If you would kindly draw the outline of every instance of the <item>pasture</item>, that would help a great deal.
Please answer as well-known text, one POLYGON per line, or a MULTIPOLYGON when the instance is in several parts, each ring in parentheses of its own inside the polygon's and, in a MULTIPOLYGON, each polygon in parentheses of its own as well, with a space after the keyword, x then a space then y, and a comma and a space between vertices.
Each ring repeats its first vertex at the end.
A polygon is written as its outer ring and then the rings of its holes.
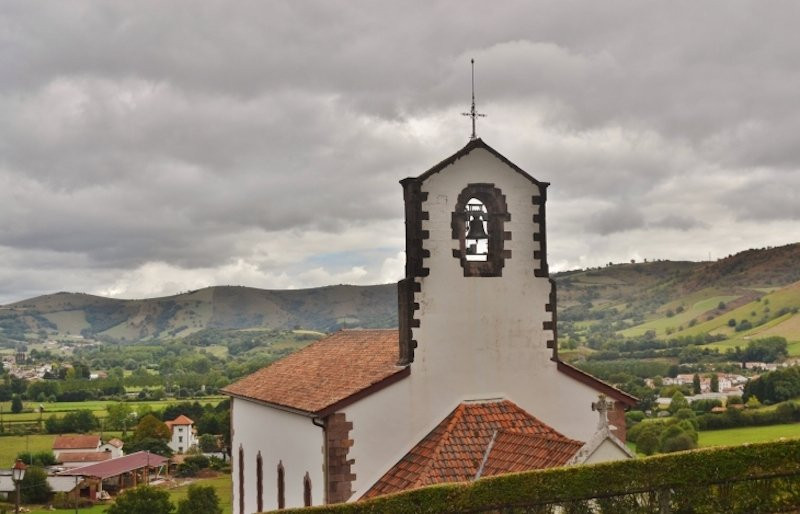
POLYGON ((702 431, 699 434, 699 441, 698 443, 700 447, 718 446, 732 446, 753 443, 774 441, 783 438, 793 438, 800 437, 800 423, 784 424, 763 426, 743 427, 722 430, 702 431))
MULTIPOLYGON (((95 400, 82 402, 43 402, 27 401, 23 402, 23 412, 15 414, 11 413, 10 402, 0 402, 0 420, 7 428, 9 424, 26 422, 31 423, 39 420, 40 415, 37 410, 41 404, 43 408, 42 419, 47 419, 52 416, 60 417, 69 412, 79 410, 91 410, 94 415, 101 419, 107 416, 107 407, 120 402, 109 400, 95 400)), ((185 402, 192 402, 196 401, 204 405, 207 404, 216 405, 228 397, 222 396, 206 396, 208 397, 175 399, 173 398, 162 400, 136 401, 128 402, 132 409, 142 408, 155 411, 164 409, 168 405, 185 402)))

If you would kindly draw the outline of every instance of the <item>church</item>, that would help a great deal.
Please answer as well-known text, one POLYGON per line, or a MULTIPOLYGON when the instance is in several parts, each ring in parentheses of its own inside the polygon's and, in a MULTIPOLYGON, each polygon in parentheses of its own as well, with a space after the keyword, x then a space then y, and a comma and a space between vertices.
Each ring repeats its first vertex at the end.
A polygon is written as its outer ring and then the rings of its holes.
POLYGON ((341 330, 228 386, 224 391, 232 398, 233 512, 239 514, 282 508, 353 501, 438 483, 467 481, 508 472, 631 458, 625 444, 625 411, 638 400, 560 360, 558 356, 555 282, 549 277, 545 209, 548 183, 539 181, 475 136, 466 146, 417 177, 402 180, 406 230, 406 275, 398 284, 399 328, 388 330, 341 330))

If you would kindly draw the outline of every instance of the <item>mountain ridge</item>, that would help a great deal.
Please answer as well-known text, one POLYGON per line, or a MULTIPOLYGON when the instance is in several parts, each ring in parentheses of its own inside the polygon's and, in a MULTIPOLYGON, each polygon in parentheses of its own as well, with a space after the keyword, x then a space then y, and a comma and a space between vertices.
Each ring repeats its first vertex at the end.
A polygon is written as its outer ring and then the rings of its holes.
MULTIPOLYGON (((292 290, 273 290, 239 286, 213 286, 168 296, 142 299, 118 299, 83 293, 56 292, 0 306, 0 342, 38 338, 81 338, 124 342, 178 338, 207 329, 245 330, 250 329, 306 329, 329 332, 342 328, 385 328, 397 326, 397 297, 395 283, 364 286, 338 285, 292 290)), ((745 304, 772 288, 778 288, 800 280, 800 242, 773 248, 751 249, 711 262, 673 261, 662 260, 616 264, 603 267, 568 271, 552 274, 557 283, 559 319, 571 320, 596 319, 601 313, 613 311, 618 318, 642 324, 678 306, 676 302, 701 302, 705 298, 726 298, 732 305, 745 304)), ((707 316, 715 312, 710 308, 702 313, 707 316)))

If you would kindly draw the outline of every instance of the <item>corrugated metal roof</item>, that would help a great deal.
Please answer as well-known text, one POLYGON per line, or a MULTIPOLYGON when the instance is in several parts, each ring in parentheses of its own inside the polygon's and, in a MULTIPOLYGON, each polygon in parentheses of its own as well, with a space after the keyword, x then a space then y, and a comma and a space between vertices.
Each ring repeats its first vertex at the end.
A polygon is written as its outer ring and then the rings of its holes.
POLYGON ((103 462, 80 467, 61 472, 59 475, 80 476, 88 476, 103 479, 115 476, 138 469, 146 467, 156 467, 168 462, 167 458, 151 453, 142 451, 139 452, 103 462))

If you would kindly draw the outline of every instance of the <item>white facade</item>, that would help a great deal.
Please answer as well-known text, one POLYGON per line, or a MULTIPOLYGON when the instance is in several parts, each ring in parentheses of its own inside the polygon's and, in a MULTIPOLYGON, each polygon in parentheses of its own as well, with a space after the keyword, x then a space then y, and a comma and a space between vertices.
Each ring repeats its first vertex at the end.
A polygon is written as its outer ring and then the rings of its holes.
POLYGON ((196 436, 194 432, 194 428, 192 424, 173 424, 170 426, 172 435, 168 445, 175 453, 183 453, 197 444, 196 436))
POLYGON ((119 446, 107 443, 100 446, 100 451, 105 451, 110 453, 112 459, 120 457, 124 455, 123 451, 122 446, 119 446))
POLYGON ((423 183, 422 191, 429 194, 421 209, 430 215, 421 227, 431 235, 422 246, 431 253, 422 265, 430 270, 428 277, 418 278, 422 289, 413 299, 421 306, 415 315, 421 326, 413 329, 414 339, 418 342, 409 377, 348 407, 347 418, 353 422, 352 438, 355 442, 348 456, 354 459, 354 500, 362 494, 460 403, 466 400, 501 398, 509 399, 525 410, 570 438, 587 442, 596 431, 597 415, 590 409, 598 394, 596 390, 558 371, 546 341, 553 338, 552 332, 543 330, 543 322, 553 319, 544 306, 549 303, 550 283, 547 277, 535 277, 533 253, 540 245, 532 238, 538 227, 531 221, 539 209, 531 201, 540 188, 485 150, 478 148, 423 183), (511 219, 503 228, 512 235, 504 244, 512 253, 505 261, 501 277, 464 277, 463 269, 452 253, 458 246, 451 233, 451 215, 457 197, 468 184, 491 182, 504 193, 511 219))
POLYGON ((322 504, 324 500, 324 485, 323 466, 324 436, 322 428, 313 424, 311 417, 280 410, 237 398, 232 398, 231 417, 232 432, 234 512, 239 513, 239 490, 244 490, 244 513, 257 512, 257 464, 260 451, 262 466, 262 497, 264 511, 277 509, 278 465, 282 464, 284 471, 284 494, 287 507, 303 507, 304 476, 308 472, 311 484, 312 505, 322 504), (241 487, 239 471, 239 448, 244 456, 244 488, 241 487))
MULTIPOLYGON (((553 322, 550 281, 546 273, 536 276, 535 269, 542 269, 544 231, 539 229, 543 210, 532 198, 545 196, 544 185, 537 184, 480 145, 423 181, 421 211, 428 213, 422 222, 425 276, 412 277, 420 290, 413 295, 413 317, 420 325, 411 330, 417 344, 408 376, 341 409, 352 426, 349 436, 353 442, 346 459, 352 460, 352 500, 356 500, 461 403, 468 400, 507 399, 568 437, 588 442, 597 432, 597 415, 591 408, 599 393, 590 381, 578 380, 560 370, 548 342, 556 337, 548 325, 553 322), (511 252, 504 260, 501 276, 466 276, 460 260, 454 256, 461 242, 453 237, 452 220, 457 198, 468 185, 489 183, 503 194, 510 219, 504 222, 504 250, 511 252)), ((256 512, 255 463, 259 450, 263 460, 263 484, 266 489, 276 488, 278 461, 286 468, 286 507, 303 506, 303 476, 308 471, 313 485, 312 505, 323 504, 325 448, 324 432, 308 417, 237 398, 232 398, 234 512, 238 514, 240 485, 237 459, 239 448, 243 447, 245 484, 244 513, 256 512)), ((627 458, 619 449, 603 444, 591 456, 592 460, 627 458)), ((274 492, 265 495, 264 509, 276 509, 274 492)))

